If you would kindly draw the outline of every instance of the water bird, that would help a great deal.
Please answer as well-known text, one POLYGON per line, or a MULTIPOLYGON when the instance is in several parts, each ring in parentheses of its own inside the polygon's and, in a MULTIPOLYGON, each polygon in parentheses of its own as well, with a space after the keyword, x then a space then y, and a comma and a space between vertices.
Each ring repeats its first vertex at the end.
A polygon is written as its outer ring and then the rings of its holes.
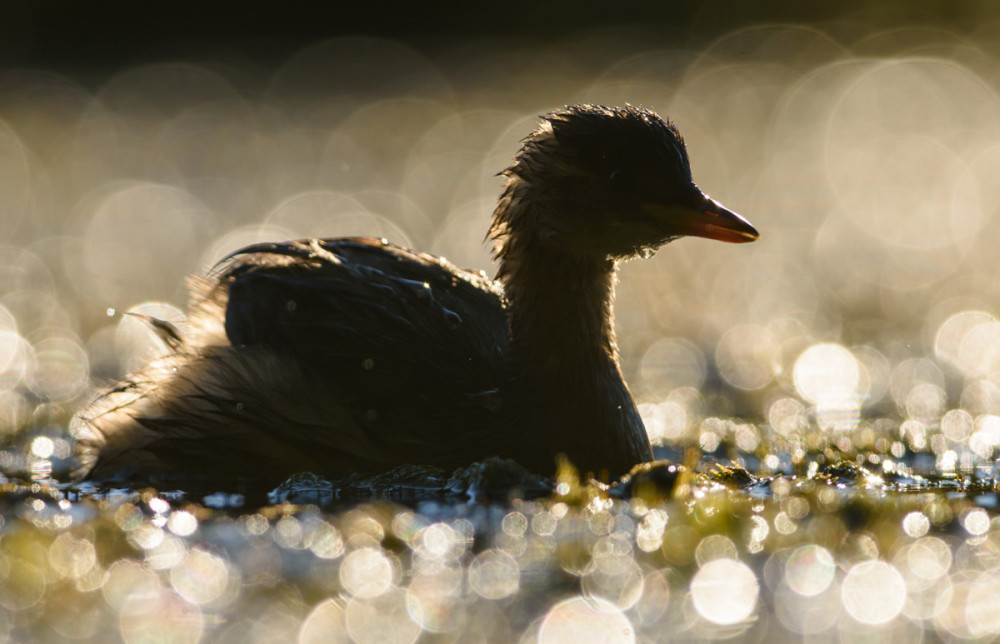
POLYGON ((652 458, 648 436, 621 372, 614 328, 613 305, 617 263, 627 258, 648 256, 665 243, 685 235, 739 243, 759 238, 752 224, 707 196, 693 181, 685 142, 674 123, 645 108, 574 105, 545 115, 501 175, 506 178, 488 233, 499 266, 495 281, 436 257, 371 238, 312 239, 251 245, 226 257, 209 275, 195 280, 185 330, 161 321, 153 325, 170 351, 104 392, 74 419, 80 465, 77 476, 97 479, 188 473, 227 477, 282 477, 302 471, 334 475, 355 471, 380 472, 405 464, 424 464, 449 469, 491 456, 510 458, 536 473, 550 474, 560 453, 582 471, 613 478, 652 458))

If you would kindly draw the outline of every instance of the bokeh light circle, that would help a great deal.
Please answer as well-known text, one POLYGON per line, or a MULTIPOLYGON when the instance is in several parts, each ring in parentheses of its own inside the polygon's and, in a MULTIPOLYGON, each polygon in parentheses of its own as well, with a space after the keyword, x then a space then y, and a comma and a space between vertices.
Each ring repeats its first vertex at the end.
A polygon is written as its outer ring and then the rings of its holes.
POLYGON ((715 559, 707 563, 697 571, 691 581, 690 590, 693 603, 699 614, 710 622, 722 625, 735 624, 747 619, 752 615, 756 607, 759 590, 759 585, 755 575, 746 564, 734 559, 715 559))
POLYGON ((814 403, 854 399, 859 393, 857 389, 860 379, 858 362, 846 348, 837 344, 817 344, 806 349, 795 361, 793 376, 796 389, 802 397, 814 403))
POLYGON ((392 563, 386 555, 378 548, 362 548, 352 552, 345 557, 340 568, 340 581, 344 588, 353 595, 360 598, 374 598, 385 592, 392 585, 394 572, 392 563))
POLYGON ((577 644, 633 644, 636 640, 635 630, 627 615, 612 603, 602 598, 576 596, 563 601, 552 607, 544 618, 538 632, 538 644, 562 644, 566 642, 573 642, 577 644))
POLYGON ((346 627, 351 639, 358 644, 413 644, 421 632, 421 627, 411 619, 404 590, 394 587, 386 590, 375 597, 368 598, 354 597, 348 602, 345 612, 346 627))
POLYGON ((826 590, 833 581, 836 571, 836 566, 833 558, 829 551, 818 545, 806 545, 798 548, 790 555, 785 565, 785 581, 791 589, 800 595, 811 597, 818 595, 826 590))
POLYGON ((469 584, 477 594, 485 599, 501 599, 517 592, 519 587, 520 571, 518 563, 510 554, 498 549, 490 549, 478 554, 469 566, 468 573, 469 584))
POLYGON ((330 598, 317 604, 303 622, 298 634, 297 644, 347 644, 351 641, 346 630, 344 608, 330 598))
POLYGON ((716 346, 716 360, 721 376, 734 387, 745 390, 758 390, 769 384, 780 367, 778 359, 779 346, 773 335, 766 327, 753 325, 741 325, 729 329, 716 346))
POLYGON ((208 604, 222 596, 228 585, 230 572, 227 563, 219 557, 199 549, 192 549, 187 552, 179 563, 171 569, 170 576, 171 582, 178 594, 186 600, 195 604, 208 604))
POLYGON ((845 609, 856 620, 864 624, 875 625, 887 623, 892 620, 901 612, 907 597, 906 585, 903 578, 895 567, 888 563, 880 560, 872 560, 856 564, 848 572, 842 584, 842 601, 845 609))
POLYGON ((706 360, 701 351, 690 341, 677 338, 661 338, 648 348, 641 359, 640 368, 640 375, 645 387, 652 391, 661 392, 687 386, 700 388, 706 377, 706 360))
POLYGON ((638 564, 630 555, 607 552, 596 554, 587 567, 580 581, 585 595, 589 598, 599 597, 610 601, 623 611, 631 608, 641 597, 643 589, 643 574, 638 564))

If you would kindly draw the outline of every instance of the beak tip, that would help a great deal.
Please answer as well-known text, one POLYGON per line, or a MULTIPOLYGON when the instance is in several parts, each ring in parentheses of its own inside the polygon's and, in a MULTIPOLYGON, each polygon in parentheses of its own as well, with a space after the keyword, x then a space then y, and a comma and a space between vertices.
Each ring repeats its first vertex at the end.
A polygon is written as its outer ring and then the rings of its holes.
POLYGON ((670 204, 652 203, 643 204, 643 210, 666 224, 675 236, 693 236, 731 243, 747 243, 759 240, 760 235, 754 226, 740 215, 726 208, 719 203, 702 194, 702 201, 692 206, 678 206, 670 204))
POLYGON ((745 225, 731 225, 736 222, 727 222, 728 225, 718 225, 708 224, 704 226, 704 230, 694 233, 694 235, 725 242, 732 243, 748 243, 756 241, 760 238, 758 231, 744 221, 737 222, 745 225))
POLYGON ((712 227, 726 232, 720 239, 726 241, 737 243, 747 243, 756 241, 760 239, 760 234, 752 224, 740 215, 726 208, 714 200, 708 199, 713 208, 706 209, 706 213, 718 218, 712 227))

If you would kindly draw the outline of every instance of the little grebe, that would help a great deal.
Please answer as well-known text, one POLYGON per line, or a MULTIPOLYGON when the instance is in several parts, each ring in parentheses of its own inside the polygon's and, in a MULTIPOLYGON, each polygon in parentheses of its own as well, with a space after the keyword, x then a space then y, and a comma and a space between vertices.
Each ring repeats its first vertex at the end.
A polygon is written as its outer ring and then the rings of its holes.
POLYGON ((580 105, 549 114, 523 144, 510 168, 489 231, 500 268, 495 282, 443 260, 367 237, 256 244, 233 253, 194 289, 187 335, 162 322, 156 323, 172 350, 103 394, 74 421, 84 477, 196 472, 216 476, 278 477, 301 471, 329 474, 382 471, 405 463, 453 468, 493 455, 512 458, 535 472, 550 474, 560 452, 583 471, 615 477, 652 458, 647 434, 621 373, 613 326, 613 297, 617 261, 650 252, 679 236, 691 235, 729 242, 755 241, 759 235, 748 222, 709 198, 693 184, 685 143, 674 125, 644 108, 580 105))

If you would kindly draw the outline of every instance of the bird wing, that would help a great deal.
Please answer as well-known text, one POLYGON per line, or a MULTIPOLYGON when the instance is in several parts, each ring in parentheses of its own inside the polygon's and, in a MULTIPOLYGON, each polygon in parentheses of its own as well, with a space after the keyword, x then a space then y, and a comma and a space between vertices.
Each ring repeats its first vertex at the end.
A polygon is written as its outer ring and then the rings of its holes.
MULTIPOLYGON (((269 398, 284 400, 283 404, 260 404, 268 425, 299 436, 282 436, 283 441, 301 440, 304 445, 322 442, 342 448, 354 467, 382 467, 395 461, 450 465, 466 462, 470 453, 487 454, 504 452, 503 446, 483 444, 495 440, 507 413, 503 398, 504 382, 509 382, 507 322, 499 286, 482 274, 461 270, 443 259, 397 247, 375 238, 349 238, 254 245, 227 258, 216 272, 217 284, 205 297, 219 306, 225 297, 225 332, 239 361, 274 362, 286 382, 270 383, 269 398), (274 418, 275 407, 283 408, 282 418, 274 418)), ((253 414, 254 399, 242 400, 244 417, 253 414)), ((245 394, 261 389, 257 383, 247 383, 245 394)))

